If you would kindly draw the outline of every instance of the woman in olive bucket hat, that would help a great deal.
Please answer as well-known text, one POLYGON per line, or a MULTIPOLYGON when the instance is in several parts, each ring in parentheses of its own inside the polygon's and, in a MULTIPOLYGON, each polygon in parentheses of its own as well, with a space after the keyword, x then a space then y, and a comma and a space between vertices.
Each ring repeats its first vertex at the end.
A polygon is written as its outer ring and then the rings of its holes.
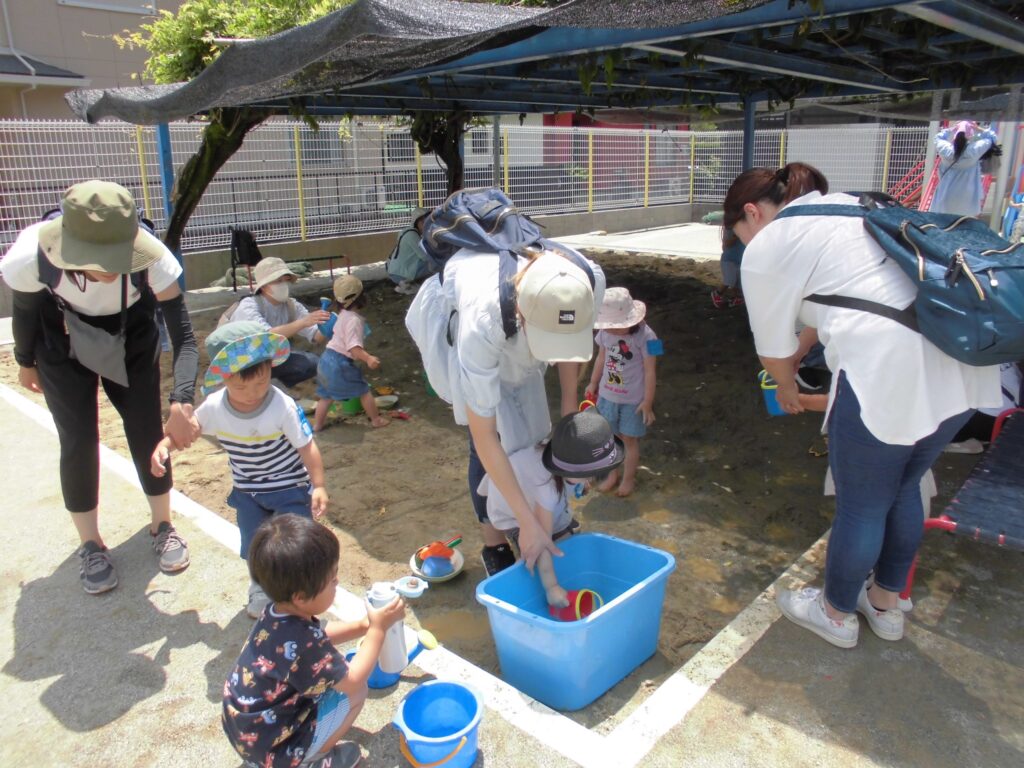
POLYGON ((0 264, 3 278, 13 291, 13 330, 20 385, 43 395, 55 422, 60 445, 60 478, 64 502, 80 535, 80 579, 86 593, 97 594, 115 588, 118 578, 98 525, 99 443, 97 389, 101 385, 121 417, 132 458, 151 509, 150 540, 164 572, 180 571, 189 565, 188 547, 170 522, 171 475, 157 478, 150 472, 149 455, 164 435, 160 393, 160 336, 155 319, 159 301, 174 351, 174 380, 166 432, 180 448, 191 444, 200 434, 192 410, 198 355, 190 321, 177 280, 183 269, 170 251, 140 222, 132 194, 118 184, 93 179, 70 187, 63 196, 61 208, 22 231, 0 264))

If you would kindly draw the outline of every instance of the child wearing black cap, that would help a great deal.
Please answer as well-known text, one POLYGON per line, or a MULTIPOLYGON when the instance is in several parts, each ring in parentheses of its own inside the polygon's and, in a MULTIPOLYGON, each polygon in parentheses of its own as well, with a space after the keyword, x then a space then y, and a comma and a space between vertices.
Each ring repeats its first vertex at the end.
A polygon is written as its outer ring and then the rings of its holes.
MULTIPOLYGON (((531 510, 546 533, 555 541, 573 534, 580 526, 569 510, 565 483, 577 485, 600 479, 622 464, 625 455, 622 441, 614 435, 608 421, 593 409, 564 416, 555 426, 548 444, 535 445, 513 452, 508 457, 517 481, 531 510)), ((485 475, 477 491, 486 498, 488 519, 518 549, 519 522, 489 475, 485 475)), ((558 584, 550 553, 544 551, 536 562, 549 606, 560 607, 568 606, 566 591, 558 584)))

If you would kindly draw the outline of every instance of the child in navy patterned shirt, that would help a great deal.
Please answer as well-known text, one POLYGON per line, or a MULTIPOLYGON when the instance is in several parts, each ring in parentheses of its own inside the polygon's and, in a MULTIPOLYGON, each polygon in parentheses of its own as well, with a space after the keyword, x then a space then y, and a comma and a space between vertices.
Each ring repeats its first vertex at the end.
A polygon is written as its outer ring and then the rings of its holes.
POLYGON ((387 629, 404 617, 404 601, 399 597, 379 610, 368 606, 368 616, 356 622, 331 621, 322 626, 317 616, 329 609, 335 598, 340 549, 336 536, 328 528, 305 517, 287 514, 272 516, 256 530, 249 554, 249 571, 273 601, 256 622, 223 689, 222 725, 229 740, 247 767, 270 768, 353 768, 362 757, 358 744, 342 740, 360 712, 367 695, 367 681, 377 662, 387 629), (334 644, 364 638, 349 665, 334 644))

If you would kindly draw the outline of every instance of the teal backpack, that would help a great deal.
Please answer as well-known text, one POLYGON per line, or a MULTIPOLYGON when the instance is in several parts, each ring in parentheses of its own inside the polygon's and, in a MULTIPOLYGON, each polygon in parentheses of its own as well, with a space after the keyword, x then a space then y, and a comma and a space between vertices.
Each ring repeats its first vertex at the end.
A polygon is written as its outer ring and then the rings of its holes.
POLYGON ((976 218, 908 209, 883 193, 850 193, 859 196, 859 205, 803 205, 784 208, 776 218, 817 215, 860 217, 871 236, 918 287, 915 303, 902 310, 867 300, 845 296, 813 294, 804 298, 816 303, 860 310, 885 316, 921 334, 949 356, 970 365, 985 366, 1024 360, 1024 243, 1012 245, 976 218))

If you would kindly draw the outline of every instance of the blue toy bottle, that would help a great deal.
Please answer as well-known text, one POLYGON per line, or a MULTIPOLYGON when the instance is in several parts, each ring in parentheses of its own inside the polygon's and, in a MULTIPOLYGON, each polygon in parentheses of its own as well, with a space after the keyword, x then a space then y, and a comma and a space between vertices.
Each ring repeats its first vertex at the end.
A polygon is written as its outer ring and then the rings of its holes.
MULTIPOLYGON (((331 312, 329 320, 323 323, 318 324, 317 329, 323 337, 328 340, 332 337, 333 329, 337 319, 337 313, 331 312)), ((320 297, 321 309, 324 311, 329 311, 332 303, 331 299, 324 297, 320 297)))

